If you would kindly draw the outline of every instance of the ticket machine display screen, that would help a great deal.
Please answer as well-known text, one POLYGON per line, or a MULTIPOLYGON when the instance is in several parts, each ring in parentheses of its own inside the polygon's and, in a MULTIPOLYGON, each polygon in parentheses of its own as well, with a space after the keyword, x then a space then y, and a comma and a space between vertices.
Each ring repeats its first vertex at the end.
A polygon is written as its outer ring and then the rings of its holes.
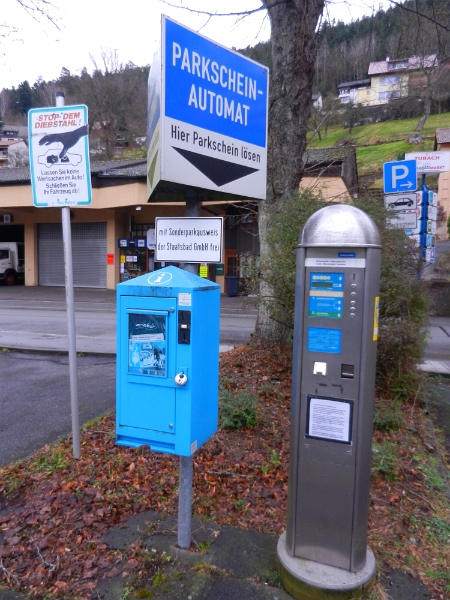
POLYGON ((340 319, 343 313, 344 287, 344 273, 322 272, 310 272, 309 300, 308 317, 314 317, 340 319))

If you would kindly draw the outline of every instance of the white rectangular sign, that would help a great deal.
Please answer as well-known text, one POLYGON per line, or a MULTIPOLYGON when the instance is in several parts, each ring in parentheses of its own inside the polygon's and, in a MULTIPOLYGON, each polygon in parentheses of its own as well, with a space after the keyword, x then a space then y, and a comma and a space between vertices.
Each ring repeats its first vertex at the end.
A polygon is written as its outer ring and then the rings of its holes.
POLYGON ((395 228, 402 229, 415 229, 417 226, 417 210, 413 209, 405 209, 407 210, 396 211, 394 217, 387 219, 388 224, 395 228))
POLYGON ((406 209, 415 209, 417 205, 417 193, 401 193, 397 194, 391 194, 384 197, 385 208, 396 211, 402 211, 406 209))
POLYGON ((30 171, 34 205, 41 207, 88 206, 92 201, 89 155, 88 130, 88 111, 85 105, 30 109, 28 116, 30 163, 30 171))
POLYGON ((450 152, 432 152, 425 151, 421 152, 405 153, 405 160, 416 160, 417 174, 423 174, 450 171, 450 152))
POLYGON ((151 195, 160 180, 255 198, 266 199, 268 96, 269 73, 267 68, 184 27, 164 16, 162 23, 161 59, 156 55, 149 75, 148 146, 148 194, 151 195))
POLYGON ((158 217, 155 221, 156 237, 155 260, 159 262, 215 263, 222 263, 222 237, 223 221, 222 217, 158 217))

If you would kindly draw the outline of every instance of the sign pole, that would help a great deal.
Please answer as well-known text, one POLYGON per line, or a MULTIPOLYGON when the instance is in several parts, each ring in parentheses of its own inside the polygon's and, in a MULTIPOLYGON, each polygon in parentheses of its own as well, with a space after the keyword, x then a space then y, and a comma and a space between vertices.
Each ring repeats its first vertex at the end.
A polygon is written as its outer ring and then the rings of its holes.
MULTIPOLYGON (((193 457, 180 456, 179 481, 179 499, 178 522, 178 546, 183 549, 189 548, 191 544, 192 500, 193 474, 193 457)), ((185 211, 186 217, 200 217, 201 202, 198 198, 196 193, 194 197, 190 197, 190 189, 186 188, 185 199, 186 197, 186 206, 185 211)), ((198 265, 194 263, 184 263, 184 270, 197 275, 198 265)))
MULTIPOLYGON (((70 209, 67 205, 62 208, 62 224, 65 268, 65 281, 68 327, 68 347, 69 363, 72 425, 73 453, 73 457, 77 459, 80 458, 80 437, 79 416, 78 395, 77 372, 76 339, 75 323, 74 298, 72 251, 71 229, 70 216, 70 209)), ((64 92, 56 92, 56 107, 64 107, 65 103, 64 92)))

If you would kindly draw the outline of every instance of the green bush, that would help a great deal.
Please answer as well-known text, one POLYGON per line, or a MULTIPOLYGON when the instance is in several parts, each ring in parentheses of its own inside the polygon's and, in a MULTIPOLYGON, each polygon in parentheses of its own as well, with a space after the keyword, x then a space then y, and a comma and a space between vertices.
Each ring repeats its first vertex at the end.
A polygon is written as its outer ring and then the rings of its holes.
POLYGON ((219 421, 221 429, 231 429, 235 430, 253 427, 257 423, 256 398, 243 389, 235 395, 229 390, 222 392, 219 401, 219 421))
POLYGON ((400 399, 394 398, 388 402, 381 397, 375 404, 374 417, 374 429, 381 431, 387 431, 388 433, 392 433, 400 428, 403 422, 401 408, 400 399))
POLYGON ((319 195, 307 190, 303 190, 283 202, 282 206, 274 204, 269 210, 268 219, 270 223, 270 228, 267 235, 267 240, 270 250, 270 257, 265 264, 253 264, 253 271, 250 267, 245 273, 251 284, 253 293, 258 292, 258 284, 261 279, 267 282, 273 294, 271 297, 259 295, 258 299, 265 307, 274 321, 284 328, 284 340, 288 343, 292 340, 294 321, 296 248, 300 231, 310 216, 328 204, 319 195))
POLYGON ((397 471, 399 459, 398 448, 397 444, 391 442, 384 438, 381 443, 374 443, 372 449, 372 466, 371 470, 372 474, 379 473, 389 480, 395 480, 397 477, 397 471))

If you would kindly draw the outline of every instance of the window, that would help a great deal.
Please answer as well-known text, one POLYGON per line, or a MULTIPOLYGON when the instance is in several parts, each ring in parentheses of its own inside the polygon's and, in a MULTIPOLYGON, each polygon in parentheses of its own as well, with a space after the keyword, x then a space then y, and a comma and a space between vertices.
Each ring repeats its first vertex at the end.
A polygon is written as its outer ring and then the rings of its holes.
POLYGON ((386 99, 399 98, 400 96, 400 91, 398 90, 393 90, 391 91, 380 92, 379 95, 379 99, 386 99))
POLYGON ((0 260, 9 259, 9 250, 5 249, 1 249, 0 252, 0 260))
POLYGON ((408 67, 408 61, 406 60, 404 61, 392 61, 388 63, 388 69, 390 70, 403 69, 408 67))
POLYGON ((155 226, 151 226, 150 224, 139 223, 135 223, 134 228, 134 233, 136 237, 146 237, 147 234, 147 230, 155 226))
POLYGON ((400 77, 398 76, 388 76, 380 78, 380 84, 383 85, 392 85, 399 84, 400 82, 400 77))

